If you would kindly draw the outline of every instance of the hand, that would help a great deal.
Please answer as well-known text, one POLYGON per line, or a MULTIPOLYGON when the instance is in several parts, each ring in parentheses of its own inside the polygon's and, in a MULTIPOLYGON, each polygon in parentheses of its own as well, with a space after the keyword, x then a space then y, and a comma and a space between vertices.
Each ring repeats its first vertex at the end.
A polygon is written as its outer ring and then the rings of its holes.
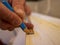
MULTIPOLYGON (((12 6, 17 14, 19 14, 17 15, 23 19, 25 18, 23 17, 27 16, 25 15, 30 16, 31 11, 29 6, 26 4, 25 0, 13 0, 13 3, 11 0, 9 1, 11 5, 11 1, 12 2, 12 6)), ((31 27, 33 30, 34 25, 33 27, 33 24, 29 23, 31 24, 27 23, 24 22, 29 30, 31 27)))
POLYGON ((9 2, 12 7, 13 7, 15 12, 10 11, 8 8, 6 8, 0 1, 0 28, 5 30, 9 29, 7 30, 12 30, 20 25, 25 16, 25 14, 29 15, 31 12, 27 5, 26 6, 25 0, 18 0, 20 1, 16 0, 10 0, 7 2, 9 2))
POLYGON ((0 2, 0 28, 6 30, 8 29, 11 30, 20 25, 22 21, 20 17, 18 15, 11 11, 7 8, 0 2))

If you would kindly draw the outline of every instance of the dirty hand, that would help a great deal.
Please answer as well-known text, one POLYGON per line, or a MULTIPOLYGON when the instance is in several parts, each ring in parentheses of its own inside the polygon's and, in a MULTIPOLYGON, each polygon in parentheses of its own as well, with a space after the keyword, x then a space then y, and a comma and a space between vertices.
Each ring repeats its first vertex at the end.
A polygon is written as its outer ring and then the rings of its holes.
POLYGON ((11 30, 19 26, 24 18, 25 16, 25 12, 28 16, 31 12, 28 6, 26 5, 25 0, 8 0, 8 1, 13 8, 14 10, 14 12, 11 11, 7 8, 0 2, 0 28, 5 30, 9 29, 7 30, 11 30))
POLYGON ((21 19, 18 15, 11 11, 7 8, 0 2, 0 28, 6 30, 8 29, 11 30, 20 25, 22 21, 21 20, 21 19))
MULTIPOLYGON (((12 6, 17 14, 18 14, 19 18, 20 16, 23 21, 25 16, 27 16, 25 15, 30 16, 31 11, 29 6, 26 4, 25 0, 13 0, 13 3, 11 0, 10 1, 10 5, 11 3, 12 2, 12 6)), ((32 23, 26 23, 24 22, 28 29, 31 29, 29 28, 33 29, 33 27, 34 27, 32 23)))

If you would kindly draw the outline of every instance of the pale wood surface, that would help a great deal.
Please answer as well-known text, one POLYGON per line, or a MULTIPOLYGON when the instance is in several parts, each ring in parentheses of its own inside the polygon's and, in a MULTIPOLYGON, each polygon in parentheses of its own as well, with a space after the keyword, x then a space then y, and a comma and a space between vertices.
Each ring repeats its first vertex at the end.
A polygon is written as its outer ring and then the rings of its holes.
POLYGON ((55 18, 46 16, 43 16, 43 14, 39 14, 33 13, 31 17, 30 16, 31 20, 31 21, 34 25, 34 30, 35 34, 33 35, 26 35, 26 45, 60 45, 60 19, 55 18))

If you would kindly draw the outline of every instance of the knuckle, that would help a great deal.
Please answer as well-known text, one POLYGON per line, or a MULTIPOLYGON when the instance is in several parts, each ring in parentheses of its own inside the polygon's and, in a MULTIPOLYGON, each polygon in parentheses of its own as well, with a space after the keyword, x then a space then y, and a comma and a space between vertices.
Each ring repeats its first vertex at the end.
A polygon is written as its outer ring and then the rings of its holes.
POLYGON ((19 26, 21 23, 22 22, 20 18, 16 18, 16 19, 12 21, 13 25, 15 26, 19 26))

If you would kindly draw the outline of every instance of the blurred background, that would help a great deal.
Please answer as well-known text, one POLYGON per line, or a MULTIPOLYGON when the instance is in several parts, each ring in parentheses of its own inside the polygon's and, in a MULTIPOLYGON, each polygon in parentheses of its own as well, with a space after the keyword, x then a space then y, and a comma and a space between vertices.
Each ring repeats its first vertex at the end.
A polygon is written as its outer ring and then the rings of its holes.
POLYGON ((33 13, 34 12, 45 14, 49 16, 51 16, 55 17, 60 18, 60 0, 26 0, 28 5, 30 5, 30 7, 33 13))

